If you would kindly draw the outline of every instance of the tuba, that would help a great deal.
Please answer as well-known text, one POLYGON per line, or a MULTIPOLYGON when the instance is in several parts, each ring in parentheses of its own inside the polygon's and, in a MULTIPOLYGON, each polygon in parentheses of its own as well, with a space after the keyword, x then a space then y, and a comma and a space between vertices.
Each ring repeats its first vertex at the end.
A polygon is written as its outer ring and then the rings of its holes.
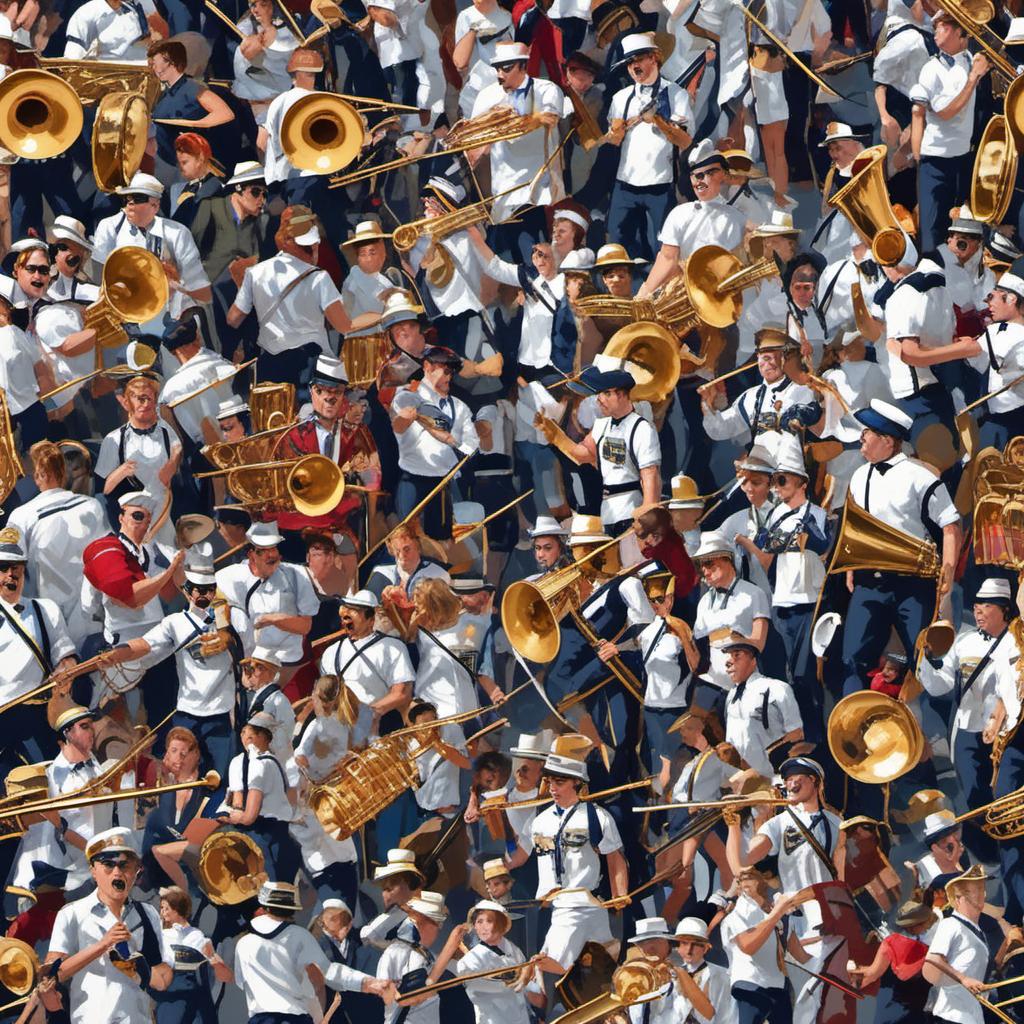
POLYGON ((150 120, 149 108, 143 95, 133 92, 111 92, 104 95, 98 104, 92 134, 92 168, 97 185, 102 192, 110 193, 129 184, 132 177, 140 168, 148 139, 150 120))
POLYGON ((848 571, 869 570, 891 572, 922 577, 938 577, 941 564, 934 545, 905 533, 875 518, 848 498, 844 508, 841 526, 828 572, 832 574, 848 571))
POLYGON ((16 938, 4 937, 0 939, 0 984, 12 994, 20 997, 29 995, 36 985, 40 967, 38 956, 30 945, 16 938))
POLYGON ((978 144, 973 170, 970 198, 970 207, 974 217, 984 223, 997 225, 1002 223, 1012 199, 1018 172, 1018 153, 1009 129, 1008 117, 996 114, 989 121, 978 144))
POLYGON ((701 322, 716 328, 729 327, 737 322, 742 311, 742 291, 764 280, 779 274, 779 268, 774 259, 762 259, 746 266, 734 254, 718 246, 704 246, 697 250, 687 259, 684 270, 687 295, 696 316, 701 322))
POLYGON ((295 411, 295 385, 288 383, 262 382, 254 385, 250 390, 249 401, 252 430, 256 433, 279 429, 283 426, 294 424, 296 418, 295 411))
POLYGON ((364 134, 363 119, 355 107, 345 100, 327 93, 315 92, 301 98, 288 109, 281 123, 281 149, 296 168, 322 174, 337 172, 350 164, 362 149, 364 134))
POLYGON ((55 74, 32 69, 24 69, 9 74, 0 85, 0 143, 18 157, 37 160, 52 158, 66 151, 79 138, 83 125, 82 104, 72 87, 55 74))
MULTIPOLYGON (((652 322, 641 322, 627 325, 616 332, 609 341, 604 352, 610 357, 629 360, 651 373, 651 380, 634 387, 630 393, 634 401, 646 400, 655 403, 663 401, 674 391, 682 370, 680 345, 675 335, 661 324, 652 322)), ((704 362, 696 357, 684 346, 685 354, 693 369, 704 362)))
POLYGON ((890 202, 885 177, 886 146, 878 145, 863 150, 852 164, 851 180, 827 200, 829 206, 837 208, 844 214, 863 241, 871 247, 873 258, 882 266, 896 266, 906 252, 906 238, 890 202))
POLYGON ((867 690, 848 695, 837 703, 829 717, 827 728, 827 737, 830 750, 837 763, 847 775, 858 781, 873 784, 889 783, 905 774, 917 765, 924 750, 924 737, 920 725, 907 705, 887 695, 867 690))
POLYGON ((214 832, 205 839, 199 851, 197 872, 199 884, 212 903, 221 906, 235 906, 254 898, 268 877, 262 850, 247 834, 230 829, 214 832))
POLYGON ((309 454, 296 459, 259 463, 195 474, 196 479, 225 476, 228 490, 246 509, 251 516, 270 515, 292 511, 311 517, 327 514, 335 509, 345 493, 346 485, 341 469, 331 458, 317 454, 309 454))
POLYGON ((74 91, 83 106, 95 105, 111 92, 128 92, 142 94, 148 108, 152 108, 161 94, 162 88, 159 81, 146 64, 140 64, 95 60, 82 60, 44 57, 40 61, 41 67, 61 77, 74 91))
POLYGON ((25 474, 19 455, 18 447, 15 440, 9 407, 4 390, 0 387, 0 504, 10 496, 18 481, 25 474))
POLYGON ((96 349, 97 368, 102 368, 102 349, 120 347, 128 342, 122 323, 141 324, 157 316, 168 303, 169 287, 163 265, 155 254, 138 246, 122 246, 113 251, 104 264, 99 299, 84 310, 84 326, 97 330, 96 349))

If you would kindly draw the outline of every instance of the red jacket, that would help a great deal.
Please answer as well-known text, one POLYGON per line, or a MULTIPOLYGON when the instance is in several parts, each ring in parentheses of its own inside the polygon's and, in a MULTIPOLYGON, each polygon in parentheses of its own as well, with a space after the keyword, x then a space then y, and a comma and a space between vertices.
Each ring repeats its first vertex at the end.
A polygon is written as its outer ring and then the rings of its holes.
POLYGON ((682 537, 673 530, 657 545, 641 548, 643 557, 659 560, 675 576, 675 598, 679 599, 687 596, 697 584, 697 572, 686 550, 682 537))
POLYGON ((128 551, 116 535, 110 534, 88 544, 83 553, 83 574, 98 591, 124 604, 130 604, 133 599, 133 584, 148 578, 135 556, 128 551))
MULTIPOLYGON (((356 495, 345 495, 331 512, 318 516, 308 516, 295 511, 282 512, 275 517, 280 529, 299 530, 309 527, 334 530, 346 528, 349 513, 360 506, 360 498, 356 495)), ((314 421, 308 420, 294 426, 284 437, 278 449, 279 458, 290 459, 309 454, 321 454, 314 421)), ((350 460, 355 453, 358 431, 341 432, 338 459, 339 465, 343 465, 350 460)))

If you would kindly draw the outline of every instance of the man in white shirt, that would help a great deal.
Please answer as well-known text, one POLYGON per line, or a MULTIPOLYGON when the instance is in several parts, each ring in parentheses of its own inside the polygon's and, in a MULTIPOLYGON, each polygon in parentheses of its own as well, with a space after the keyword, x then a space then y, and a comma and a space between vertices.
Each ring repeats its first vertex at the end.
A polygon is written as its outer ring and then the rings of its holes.
POLYGON ((979 922, 986 901, 985 882, 989 877, 980 865, 974 865, 946 885, 946 896, 953 909, 952 915, 941 920, 929 944, 929 950, 922 969, 923 977, 937 989, 933 1011, 933 1017, 956 1024, 981 1024, 985 1018, 984 1011, 976 996, 983 992, 990 958, 989 947, 979 922))
POLYGON ((912 418, 893 404, 874 399, 868 408, 857 411, 854 416, 864 426, 860 449, 867 462, 854 472, 847 499, 883 522, 923 542, 941 533, 941 549, 937 554, 942 566, 938 581, 907 574, 865 570, 847 575, 852 594, 844 624, 842 657, 847 673, 844 690, 847 694, 863 689, 868 671, 876 667, 894 627, 906 652, 915 650, 919 633, 930 623, 935 607, 936 585, 943 596, 952 585, 962 532, 960 517, 945 486, 928 466, 902 454, 902 444, 910 435, 912 418))
POLYGON ((319 609, 319 603, 307 573, 300 566, 282 561, 278 547, 283 540, 274 522, 253 524, 246 533, 249 544, 246 562, 219 570, 216 575, 217 585, 231 606, 243 611, 252 622, 256 643, 273 651, 282 664, 281 686, 289 681, 302 660, 303 638, 311 630, 313 617, 319 609))
POLYGON ((727 204, 720 193, 727 181, 728 165, 726 158, 716 150, 709 139, 704 139, 691 150, 688 159, 691 182, 697 200, 678 205, 667 215, 658 237, 661 245, 648 277, 637 293, 637 298, 649 298, 660 287, 682 271, 680 263, 702 246, 713 244, 733 251, 742 244, 746 218, 742 212, 727 204))
POLYGON ((479 152, 489 154, 492 194, 498 194, 518 185, 523 186, 495 201, 492 210, 493 221, 499 226, 493 233, 494 249, 507 258, 527 260, 531 244, 546 231, 545 207, 563 198, 562 168, 560 158, 551 159, 557 147, 556 127, 562 116, 564 101, 563 92, 551 81, 529 77, 527 70, 529 47, 522 42, 497 42, 491 63, 497 74, 498 82, 481 89, 473 106, 472 116, 476 118, 500 106, 511 107, 518 115, 532 115, 538 124, 533 130, 517 138, 485 147, 479 152), (524 207, 515 225, 500 226, 524 207))
POLYGON ((911 89, 910 98, 913 104, 911 134, 913 153, 919 164, 917 192, 919 199, 919 236, 922 252, 936 251, 944 238, 949 224, 949 211, 968 195, 973 164, 971 146, 977 85, 989 69, 989 60, 982 54, 970 55, 967 51, 968 35, 949 14, 939 9, 932 17, 935 45, 939 52, 923 66, 917 84, 911 89))
MULTIPOLYGON (((401 517, 406 516, 465 457, 479 448, 479 438, 473 426, 470 410, 462 400, 450 394, 452 380, 461 367, 462 360, 455 352, 443 346, 432 346, 423 352, 423 381, 398 388, 391 406, 392 424, 398 442, 400 467, 402 471, 395 499, 395 511, 401 517)), ((420 513, 424 532, 436 540, 451 540, 453 519, 451 489, 445 486, 420 513)))
POLYGON ((263 713, 269 716, 273 723, 270 749, 281 764, 285 765, 292 756, 295 727, 295 714, 290 702, 282 691, 279 680, 281 667, 274 652, 257 645, 248 656, 239 661, 243 690, 235 720, 243 724, 258 713, 263 713))
MULTIPOLYGON (((41 598, 23 600, 27 559, 18 529, 7 527, 0 531, 0 662, 3 666, 3 685, 0 689, 0 704, 34 691, 55 671, 71 669, 77 662, 76 651, 59 608, 52 600, 41 598)), ((46 718, 47 697, 43 696, 33 702, 23 703, 5 712, 5 739, 0 764, 5 773, 19 763, 37 763, 53 755, 54 748, 46 718)))
POLYGON ((636 33, 622 39, 622 57, 618 66, 626 66, 633 84, 615 93, 608 111, 610 143, 621 147, 618 168, 608 210, 607 239, 618 243, 647 260, 653 259, 657 249, 657 234, 675 204, 675 150, 685 150, 692 140, 686 129, 693 125, 693 113, 689 95, 680 86, 661 76, 663 58, 653 33, 636 33))
POLYGON ((234 967, 235 980, 245 994, 249 1022, 263 1024, 283 1020, 313 1020, 312 1013, 320 1014, 320 1007, 311 978, 318 975, 327 986, 338 991, 371 993, 389 999, 395 994, 392 985, 340 963, 331 963, 309 931, 293 922, 294 915, 302 909, 297 888, 292 883, 268 881, 261 886, 257 900, 259 907, 251 921, 249 931, 240 938, 236 947, 234 967))
POLYGON ((341 244, 342 253, 348 261, 349 268, 342 287, 342 300, 347 312, 353 320, 365 314, 384 312, 384 302, 381 293, 394 288, 394 283, 382 273, 388 257, 388 242, 390 235, 384 232, 380 222, 374 219, 358 222, 354 233, 341 244))
POLYGON ((975 335, 981 330, 986 299, 995 285, 996 275, 984 259, 984 243, 985 224, 975 218, 966 203, 960 207, 955 218, 950 223, 945 242, 938 250, 946 277, 946 287, 957 315, 955 332, 956 336, 975 335))
POLYGON ((64 57, 68 59, 146 63, 149 42, 153 33, 165 39, 170 35, 170 30, 165 20, 158 12, 153 0, 88 0, 74 11, 68 22, 64 57))
MULTIPOLYGON (((982 348, 981 354, 970 361, 973 367, 983 373, 982 391, 986 394, 1001 389, 1024 372, 1024 278, 1007 271, 999 279, 988 298, 988 310, 993 323, 985 327, 978 340, 982 348)), ((1010 438, 1024 433, 1024 385, 1017 385, 987 400, 979 428, 979 443, 981 447, 991 446, 1002 450, 1010 438)))
MULTIPOLYGON (((713 1012, 710 1017, 703 1015, 697 1007, 691 1004, 691 1011, 698 1024, 709 1024, 712 1020, 717 1024, 738 1024, 739 1020, 736 1003, 731 999, 729 971, 721 965, 707 961, 704 957, 712 948, 707 922, 695 917, 684 917, 679 922, 673 935, 678 955, 683 963, 685 971, 700 988, 711 1004, 713 1012)), ((687 1019, 686 1013, 682 1012, 683 1020, 687 1019)))
POLYGON ((860 240, 850 222, 840 208, 830 206, 827 201, 851 180, 853 162, 864 150, 863 136, 857 133, 849 125, 836 121, 827 123, 825 138, 818 144, 818 148, 825 148, 832 163, 828 170, 823 188, 822 215, 809 244, 810 248, 820 253, 829 264, 849 256, 851 247, 860 240))
POLYGON ((60 908, 50 935, 47 963, 59 962, 57 977, 60 983, 70 982, 70 1019, 73 1024, 109 1024, 114 1021, 141 1024, 152 1019, 153 1003, 143 986, 163 992, 173 978, 174 954, 163 934, 156 910, 130 897, 142 863, 130 828, 112 828, 96 835, 86 849, 90 873, 96 887, 93 892, 60 908))

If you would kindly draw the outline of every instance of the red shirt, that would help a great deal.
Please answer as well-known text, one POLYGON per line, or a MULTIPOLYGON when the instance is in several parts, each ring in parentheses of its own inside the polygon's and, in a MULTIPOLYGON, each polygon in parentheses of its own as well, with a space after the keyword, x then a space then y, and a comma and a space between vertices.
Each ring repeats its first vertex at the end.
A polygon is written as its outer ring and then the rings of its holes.
POLYGON ((673 530, 656 545, 641 548, 644 558, 656 559, 672 572, 675 578, 675 595, 677 599, 687 596, 697 584, 698 580, 696 570, 685 547, 682 537, 673 530))

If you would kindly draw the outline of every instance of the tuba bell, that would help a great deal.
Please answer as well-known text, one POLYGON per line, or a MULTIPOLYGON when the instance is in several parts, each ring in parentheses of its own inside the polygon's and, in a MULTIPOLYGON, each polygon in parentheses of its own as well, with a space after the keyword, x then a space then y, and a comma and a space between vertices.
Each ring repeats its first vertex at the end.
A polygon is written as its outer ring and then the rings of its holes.
POLYGON ((934 545, 905 533, 873 517, 848 497, 844 508, 841 526, 828 572, 832 574, 848 571, 869 570, 899 573, 922 577, 938 577, 941 564, 934 545))
POLYGON ((98 187, 103 192, 110 193, 128 184, 141 165, 149 135, 150 113, 144 96, 134 92, 112 92, 103 96, 98 105, 91 139, 93 173, 98 187))
POLYGON ((989 121, 978 144, 973 170, 970 198, 970 206, 973 216, 983 223, 997 225, 1002 223, 1012 199, 1018 173, 1018 152, 1010 134, 1007 117, 995 114, 989 121))
POLYGON ((339 97, 323 93, 313 93, 301 98, 289 108, 282 121, 281 130, 282 149, 288 159, 296 168, 322 174, 332 173, 347 167, 358 155, 363 145, 364 131, 363 120, 354 106, 339 97))
MULTIPOLYGON (((663 401, 674 391, 682 370, 682 363, 679 342, 674 334, 661 324, 653 322, 639 322, 624 326, 613 335, 605 349, 605 354, 613 358, 626 359, 650 372, 651 379, 634 387, 630 393, 634 401, 646 400, 655 403, 663 401)), ((687 350, 689 373, 703 362, 687 350)))
POLYGON ((331 458, 317 454, 308 454, 297 459, 253 464, 196 474, 196 479, 225 476, 228 490, 244 506, 250 515, 265 515, 293 511, 312 518, 333 511, 344 496, 346 485, 341 469, 331 458))
POLYGON ((686 290, 695 313, 704 324, 720 329, 731 326, 737 322, 742 312, 742 292, 762 280, 779 275, 779 269, 774 259, 768 258, 746 265, 734 254, 718 246, 708 245, 698 249, 686 260, 684 271, 686 290))
POLYGON ((199 851, 197 872, 199 884, 212 903, 221 906, 234 906, 245 902, 255 897, 264 881, 268 879, 262 850, 247 834, 233 830, 215 831, 205 839, 199 851))
POLYGON ((4 937, 0 939, 0 984, 15 996, 26 996, 34 989, 37 980, 40 964, 34 949, 26 943, 16 938, 4 937))
POLYGON ((66 151, 80 135, 83 125, 82 105, 73 88, 55 74, 32 69, 24 69, 9 74, 0 84, 0 143, 18 157, 37 160, 52 158, 66 151))
POLYGON ((844 214, 863 241, 871 247, 873 258, 881 266, 896 266, 906 252, 906 238, 890 202, 885 177, 886 146, 878 145, 863 150, 853 162, 851 180, 828 199, 829 206, 837 208, 844 214))
POLYGON ((865 690, 848 695, 837 703, 829 717, 827 728, 827 737, 830 750, 837 763, 850 778, 864 783, 883 784, 897 779, 917 765, 924 750, 924 737, 920 725, 907 705, 885 694, 865 690))
POLYGON ((120 347, 128 342, 122 323, 142 324, 158 315, 168 303, 169 287, 163 265, 155 254, 138 246, 122 246, 113 251, 104 264, 99 299, 84 311, 84 326, 97 330, 96 351, 97 367, 102 369, 102 348, 120 347))

